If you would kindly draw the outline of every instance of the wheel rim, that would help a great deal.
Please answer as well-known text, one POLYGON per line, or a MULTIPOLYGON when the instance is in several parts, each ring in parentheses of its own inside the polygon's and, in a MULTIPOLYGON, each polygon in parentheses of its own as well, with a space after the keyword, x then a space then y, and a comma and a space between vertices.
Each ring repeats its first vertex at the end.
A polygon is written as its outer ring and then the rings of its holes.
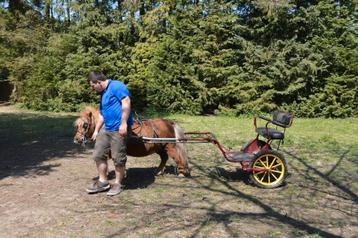
POLYGON ((270 154, 264 154, 259 157, 254 161, 253 168, 253 176, 256 181, 261 184, 266 186, 270 186, 274 185, 278 183, 283 179, 285 172, 285 166, 281 158, 276 155, 270 154), (264 170, 262 171, 254 171, 256 170, 264 170))

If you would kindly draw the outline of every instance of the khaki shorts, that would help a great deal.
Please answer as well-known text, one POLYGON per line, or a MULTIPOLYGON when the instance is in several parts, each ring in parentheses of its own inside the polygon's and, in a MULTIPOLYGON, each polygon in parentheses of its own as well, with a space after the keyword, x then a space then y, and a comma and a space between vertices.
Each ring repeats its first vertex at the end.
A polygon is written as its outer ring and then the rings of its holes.
POLYGON ((117 131, 113 132, 106 131, 103 127, 96 137, 96 141, 94 150, 93 155, 93 159, 96 161, 103 160, 107 160, 109 152, 111 152, 111 156, 115 166, 121 166, 119 167, 125 166, 127 159, 126 151, 126 147, 127 139, 131 132, 129 129, 127 136, 123 137, 117 131))

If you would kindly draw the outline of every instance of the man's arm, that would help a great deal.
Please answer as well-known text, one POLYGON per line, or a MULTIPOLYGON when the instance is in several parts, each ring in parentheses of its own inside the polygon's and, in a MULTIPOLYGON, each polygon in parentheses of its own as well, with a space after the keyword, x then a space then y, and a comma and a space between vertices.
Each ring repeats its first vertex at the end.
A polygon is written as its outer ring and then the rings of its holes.
POLYGON ((119 130, 120 135, 125 136, 127 133, 127 121, 129 117, 130 113, 131 105, 130 97, 128 95, 121 100, 122 105, 122 109, 121 124, 119 130))
POLYGON ((91 138, 93 141, 96 140, 96 137, 99 131, 103 125, 104 121, 103 116, 102 117, 101 113, 99 113, 99 116, 97 121, 96 124, 94 132, 91 138))

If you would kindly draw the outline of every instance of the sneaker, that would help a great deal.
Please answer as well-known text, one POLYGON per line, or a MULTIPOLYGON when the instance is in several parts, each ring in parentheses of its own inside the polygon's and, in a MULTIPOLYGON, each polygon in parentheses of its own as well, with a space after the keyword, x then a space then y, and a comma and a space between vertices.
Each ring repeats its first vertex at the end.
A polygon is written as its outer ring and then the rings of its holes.
POLYGON ((101 192, 108 190, 110 187, 110 185, 108 181, 104 182, 102 182, 98 180, 94 180, 87 188, 86 190, 89 194, 101 192))
POLYGON ((116 195, 120 193, 124 190, 124 186, 122 184, 114 183, 111 187, 111 188, 107 193, 108 196, 112 196, 116 195))

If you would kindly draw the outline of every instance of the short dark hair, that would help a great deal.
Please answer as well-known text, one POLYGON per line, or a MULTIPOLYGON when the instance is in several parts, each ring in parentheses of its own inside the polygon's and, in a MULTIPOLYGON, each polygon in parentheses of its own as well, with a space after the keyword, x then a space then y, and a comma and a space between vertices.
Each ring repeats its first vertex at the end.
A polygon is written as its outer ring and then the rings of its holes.
POLYGON ((93 71, 89 73, 88 77, 88 81, 94 82, 99 81, 103 81, 107 80, 106 76, 101 72, 95 71, 93 71))

